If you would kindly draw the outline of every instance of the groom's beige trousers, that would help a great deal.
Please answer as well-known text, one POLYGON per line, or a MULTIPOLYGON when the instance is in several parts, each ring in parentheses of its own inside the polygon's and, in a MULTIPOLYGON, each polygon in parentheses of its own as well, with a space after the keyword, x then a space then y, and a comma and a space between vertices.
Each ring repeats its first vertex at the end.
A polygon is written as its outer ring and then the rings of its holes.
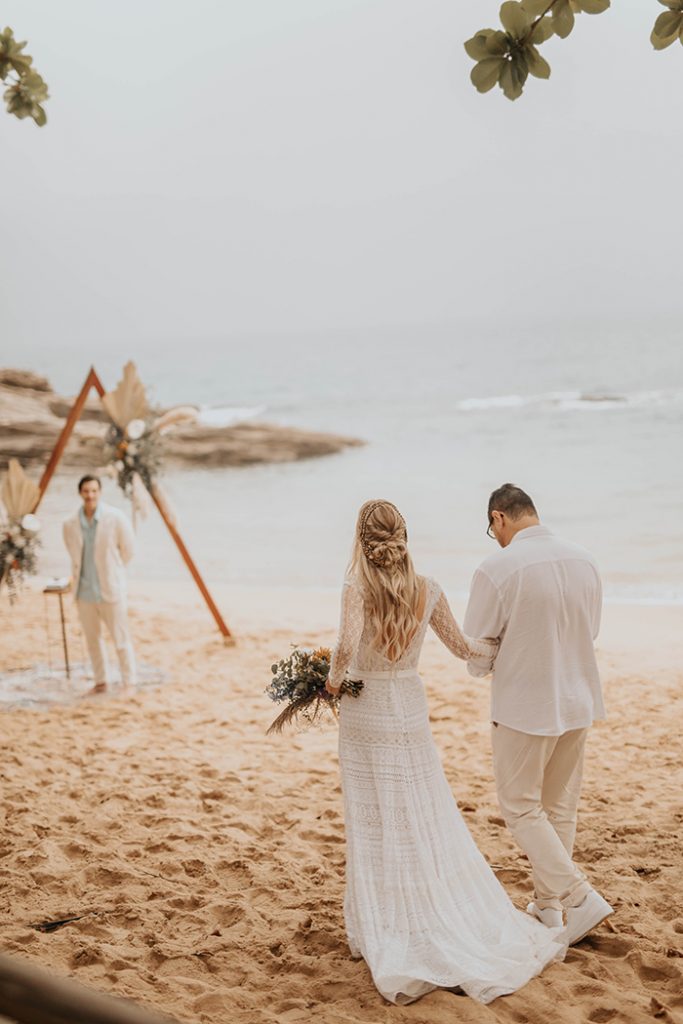
POLYGON ((558 736, 547 736, 527 734, 499 724, 491 724, 494 770, 499 804, 506 823, 531 863, 535 892, 535 901, 540 908, 574 907, 581 903, 591 887, 585 876, 573 862, 572 857, 582 776, 584 750, 588 728, 572 730, 558 736))
POLYGON ((119 662, 122 684, 134 686, 136 682, 136 664, 127 619, 127 610, 125 601, 111 602, 88 602, 77 600, 77 607, 87 646, 93 667, 95 683, 107 683, 109 677, 106 651, 102 635, 102 624, 106 627, 114 643, 119 662))

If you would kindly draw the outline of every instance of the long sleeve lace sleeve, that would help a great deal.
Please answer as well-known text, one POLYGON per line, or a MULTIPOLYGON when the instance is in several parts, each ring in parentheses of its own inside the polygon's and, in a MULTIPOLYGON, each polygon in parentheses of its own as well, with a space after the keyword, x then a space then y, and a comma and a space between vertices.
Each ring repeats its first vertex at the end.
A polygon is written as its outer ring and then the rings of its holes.
POLYGON ((430 626, 447 648, 458 658, 468 661, 475 657, 489 659, 492 665, 498 646, 496 641, 472 638, 463 633, 454 617, 444 593, 441 590, 430 619, 430 626))
POLYGON ((332 655, 330 671, 328 681, 329 685, 337 689, 344 680, 345 673, 358 649, 363 631, 364 621, 364 604, 361 589, 350 581, 346 581, 343 588, 342 595, 340 625, 337 642, 332 655))

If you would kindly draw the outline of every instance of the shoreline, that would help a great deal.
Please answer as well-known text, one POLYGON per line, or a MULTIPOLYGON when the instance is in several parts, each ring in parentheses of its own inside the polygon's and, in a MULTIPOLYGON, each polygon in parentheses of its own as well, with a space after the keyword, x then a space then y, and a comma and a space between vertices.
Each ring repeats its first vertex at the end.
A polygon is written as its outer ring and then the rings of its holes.
MULTIPOLYGON (((272 633, 291 634, 291 643, 304 643, 304 637, 324 635, 328 643, 336 634, 339 616, 341 589, 337 587, 306 587, 218 584, 206 580, 213 598, 239 645, 241 637, 252 638, 272 633)), ((600 632, 596 642, 596 652, 612 662, 634 657, 633 671, 651 672, 656 665, 675 674, 683 664, 683 604, 654 604, 605 602, 600 632)), ((188 574, 185 579, 169 584, 164 581, 128 581, 128 602, 131 616, 141 621, 137 631, 144 631, 143 621, 147 615, 196 620, 202 636, 221 638, 215 622, 198 589, 188 574)), ((10 606, 5 590, 0 595, 7 621, 20 629, 31 607, 55 601, 54 596, 42 596, 42 587, 48 577, 31 579, 14 606, 10 606)), ((67 623, 73 630, 80 631, 73 593, 63 596, 67 623)), ((445 591, 458 622, 462 623, 466 606, 466 595, 445 591)), ((6 656, 0 660, 0 669, 8 668, 6 656)))

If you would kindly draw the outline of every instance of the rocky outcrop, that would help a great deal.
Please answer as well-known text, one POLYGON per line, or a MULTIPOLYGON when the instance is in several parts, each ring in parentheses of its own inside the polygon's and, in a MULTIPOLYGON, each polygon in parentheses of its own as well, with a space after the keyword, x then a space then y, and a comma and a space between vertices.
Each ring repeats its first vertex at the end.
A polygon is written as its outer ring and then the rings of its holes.
MULTIPOLYGON (((260 422, 247 421, 227 427, 217 427, 200 424, 186 425, 164 436, 165 461, 168 465, 218 467, 289 461, 332 454, 364 443, 357 439, 260 422)), ((46 379, 27 371, 0 368, 0 468, 6 468, 10 458, 18 458, 24 466, 47 461, 73 402, 55 393, 46 379)), ((64 453, 61 465, 88 468, 100 465, 103 459, 103 445, 108 421, 98 397, 91 394, 64 453)))

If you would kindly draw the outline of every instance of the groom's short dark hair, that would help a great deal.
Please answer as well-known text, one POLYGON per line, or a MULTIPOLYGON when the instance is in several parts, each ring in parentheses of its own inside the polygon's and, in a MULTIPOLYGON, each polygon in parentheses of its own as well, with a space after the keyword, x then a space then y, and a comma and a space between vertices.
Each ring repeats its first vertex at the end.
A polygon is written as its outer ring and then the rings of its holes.
POLYGON ((490 521, 492 511, 496 510, 505 513, 511 519, 515 520, 526 514, 537 515, 537 511, 531 497, 519 487, 510 483, 506 483, 493 491, 489 499, 488 508, 488 515, 490 521))
POLYGON ((79 480, 78 487, 78 493, 80 494, 84 485, 90 482, 96 482, 101 490, 101 482, 100 478, 92 474, 86 474, 79 480))

